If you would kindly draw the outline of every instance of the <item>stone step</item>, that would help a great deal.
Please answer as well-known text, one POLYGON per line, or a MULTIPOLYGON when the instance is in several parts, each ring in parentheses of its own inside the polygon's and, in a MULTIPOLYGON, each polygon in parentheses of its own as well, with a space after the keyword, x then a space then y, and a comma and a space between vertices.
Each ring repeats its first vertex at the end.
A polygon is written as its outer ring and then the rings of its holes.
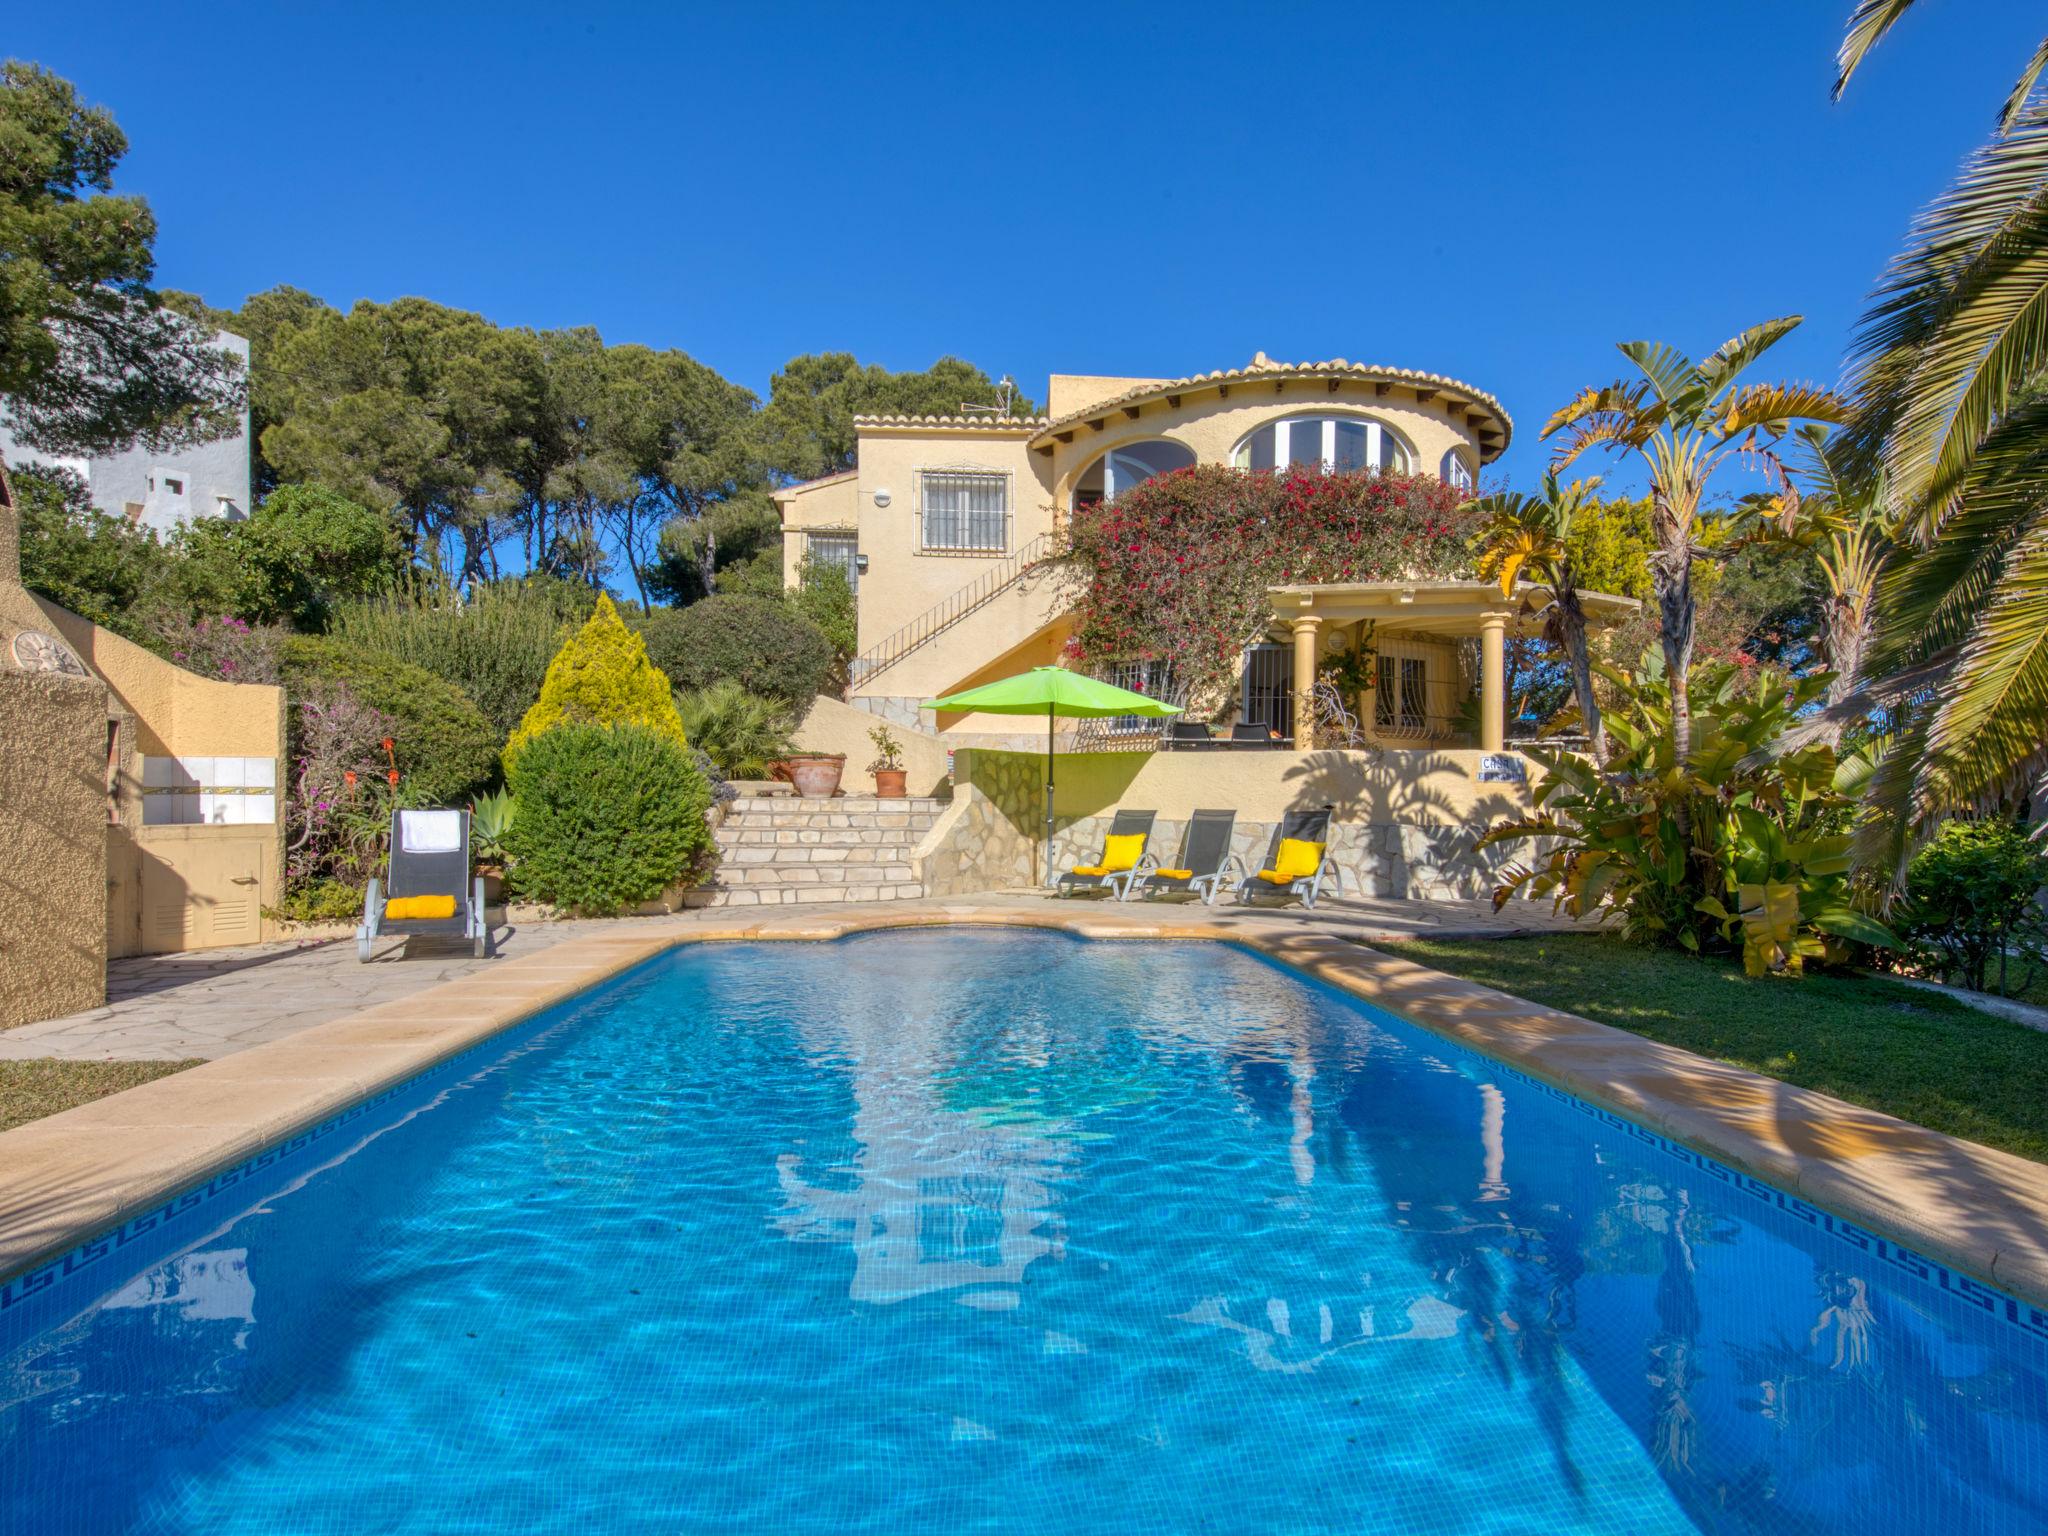
POLYGON ((716 885, 702 887, 687 894, 684 905, 690 908, 896 901, 921 898, 924 893, 922 885, 913 884, 758 886, 725 887, 716 885))
POLYGON ((720 847, 720 868, 737 868, 774 865, 787 866, 837 864, 908 864, 912 852, 907 846, 867 845, 756 846, 720 847))
POLYGON ((809 885, 901 885, 918 883, 915 872, 909 865, 891 864, 887 865, 755 865, 721 866, 713 881, 728 888, 809 885))
POLYGON ((749 812, 728 814, 721 826, 727 826, 777 830, 829 830, 855 828, 913 828, 921 831, 928 830, 938 819, 930 813, 880 812, 868 814, 833 811, 796 813, 749 812))
POLYGON ((715 840, 721 849, 778 847, 792 849, 810 847, 894 847, 911 848, 917 846, 929 830, 913 827, 785 828, 728 823, 715 830, 715 840))
POLYGON ((741 795, 730 803, 730 814, 763 813, 783 814, 833 812, 864 815, 879 811, 900 812, 909 811, 935 815, 947 805, 948 801, 930 797, 912 797, 885 799, 870 795, 848 795, 828 797, 768 796, 741 795))

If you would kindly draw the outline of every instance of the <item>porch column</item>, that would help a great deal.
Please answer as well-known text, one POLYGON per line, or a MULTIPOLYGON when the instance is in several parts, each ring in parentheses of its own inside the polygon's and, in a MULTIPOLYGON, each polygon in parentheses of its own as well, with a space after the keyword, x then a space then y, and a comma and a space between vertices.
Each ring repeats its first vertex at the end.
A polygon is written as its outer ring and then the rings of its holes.
POLYGON ((1314 688, 1318 655, 1319 632, 1323 621, 1319 615, 1305 615, 1292 620, 1293 650, 1292 689, 1293 693, 1293 744, 1297 750, 1311 750, 1314 745, 1314 688))
POLYGON ((1499 753, 1504 745, 1505 670, 1504 665, 1504 635, 1506 614, 1489 612, 1481 617, 1481 667, 1480 744, 1482 752, 1499 753))

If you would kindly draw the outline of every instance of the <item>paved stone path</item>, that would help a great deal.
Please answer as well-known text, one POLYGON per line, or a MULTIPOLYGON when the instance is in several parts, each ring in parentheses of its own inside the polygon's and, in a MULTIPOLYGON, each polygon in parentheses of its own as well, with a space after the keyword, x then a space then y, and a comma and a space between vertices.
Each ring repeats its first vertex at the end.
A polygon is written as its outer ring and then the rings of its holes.
MULTIPOLYGON (((367 963, 358 963, 353 938, 282 943, 117 960, 110 963, 106 1006, 0 1032, 0 1059, 167 1060, 222 1057, 552 946, 573 937, 730 922, 730 914, 688 912, 656 917, 603 920, 523 921, 497 931, 497 952, 491 960, 476 960, 462 942, 432 939, 392 940, 367 963)), ((1518 903, 1496 916, 1486 903, 1325 899, 1313 915, 1321 928, 1365 941, 1428 936, 1511 936, 1575 928, 1537 903, 1518 903)), ((1132 903, 1118 910, 1132 916, 1176 912, 1221 924, 1301 914, 1297 907, 1275 915, 1232 908, 1132 903)), ((930 905, 1043 911, 1053 898, 1032 891, 934 902, 930 905)), ((865 910, 852 905, 832 908, 834 916, 865 910)), ((1087 898, 1063 902, 1068 909, 1095 904, 1087 898)))

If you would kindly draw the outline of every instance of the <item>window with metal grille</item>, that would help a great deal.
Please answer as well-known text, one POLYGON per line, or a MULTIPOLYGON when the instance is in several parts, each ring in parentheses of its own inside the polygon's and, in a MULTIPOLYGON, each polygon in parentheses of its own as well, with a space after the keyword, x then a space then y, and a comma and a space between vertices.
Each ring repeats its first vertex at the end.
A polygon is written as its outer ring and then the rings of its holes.
POLYGON ((926 471, 921 474, 921 547, 926 550, 1003 552, 1008 548, 1008 476, 1001 473, 966 471, 926 471))
MULTIPOLYGON (((1170 703, 1170 663, 1164 660, 1145 660, 1114 664, 1109 670, 1106 680, 1113 684, 1170 703)), ((1120 733, 1157 732, 1161 727, 1161 719, 1132 715, 1113 716, 1106 722, 1108 730, 1120 733)))
POLYGON ((1244 723, 1266 727, 1283 738, 1291 739, 1293 731, 1292 656, 1290 647, 1278 644, 1258 644, 1246 648, 1241 678, 1240 715, 1244 723))
POLYGON ((821 566, 834 566, 843 571, 850 587, 857 591, 858 583, 857 534, 850 532, 813 532, 807 535, 805 549, 810 560, 821 566))
POLYGON ((1427 731, 1426 664, 1422 658, 1382 655, 1377 658, 1377 683, 1374 700, 1375 725, 1381 732, 1391 735, 1421 735, 1427 731))

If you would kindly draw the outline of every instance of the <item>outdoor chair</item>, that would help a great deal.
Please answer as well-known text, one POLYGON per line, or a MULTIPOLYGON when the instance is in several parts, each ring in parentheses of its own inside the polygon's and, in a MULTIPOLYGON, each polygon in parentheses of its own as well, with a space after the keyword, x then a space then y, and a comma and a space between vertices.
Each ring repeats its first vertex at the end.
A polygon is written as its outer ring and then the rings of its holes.
POLYGON ((491 944, 485 909, 483 877, 472 875, 469 847, 470 812, 452 809, 399 809, 392 816, 387 883, 371 878, 366 893, 363 922, 357 931, 358 961, 368 961, 373 943, 390 934, 458 934, 470 940, 475 957, 488 957, 491 944))
POLYGON ((1195 810, 1185 828, 1174 867, 1141 868, 1138 878, 1126 886, 1124 897, 1189 893, 1200 896, 1205 905, 1212 905, 1229 869, 1233 867, 1242 875, 1243 865, 1232 852, 1235 812, 1231 810, 1195 810))
POLYGON ((1270 727, 1257 723, 1240 722, 1232 725, 1229 746, 1234 749, 1276 749, 1286 744, 1274 736, 1270 727))
POLYGON ((1249 904, 1255 895, 1300 900, 1305 908, 1313 910, 1326 882, 1333 891, 1341 890, 1341 874, 1327 852, 1333 807, 1325 807, 1314 810, 1288 812, 1275 832, 1263 867, 1242 879, 1236 888, 1239 904, 1249 904))
POLYGON ((1221 745, 1213 735, 1207 725, 1201 722, 1174 718, 1167 726, 1166 746, 1172 750, 1211 750, 1221 745))
POLYGON ((1075 891, 1105 889, 1121 900, 1137 875, 1156 816, 1156 811, 1119 809, 1114 816, 1101 853, 1094 864, 1077 866, 1058 878, 1055 895, 1063 897, 1075 891))

